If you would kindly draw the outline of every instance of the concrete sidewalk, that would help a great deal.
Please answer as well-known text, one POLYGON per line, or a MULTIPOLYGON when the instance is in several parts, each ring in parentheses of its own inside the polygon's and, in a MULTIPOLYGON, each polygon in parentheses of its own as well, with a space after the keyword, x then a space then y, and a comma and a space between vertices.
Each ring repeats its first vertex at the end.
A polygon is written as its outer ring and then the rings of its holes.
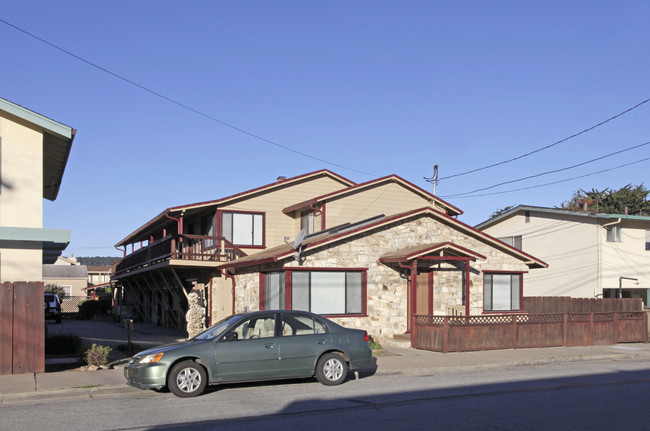
MULTIPOLYGON (((454 353, 445 354, 411 349, 389 347, 384 353, 391 355, 376 357, 376 369, 365 370, 362 374, 389 375, 432 375, 444 373, 465 371, 469 372, 501 367, 527 366, 539 364, 560 363, 583 361, 633 359, 650 360, 650 344, 620 344, 611 346, 563 347, 454 353)), ((125 384, 122 365, 114 368, 92 371, 76 370, 48 373, 35 373, 0 376, 0 405, 4 405, 29 400, 47 399, 51 397, 68 398, 89 397, 140 391, 125 384)))
MULTIPOLYGON (((650 344, 635 343, 604 346, 562 347, 451 353, 446 354, 398 347, 387 347, 375 360, 372 369, 362 371, 360 375, 427 375, 465 371, 469 372, 499 367, 527 366, 540 364, 603 360, 632 359, 650 360, 650 344)), ((30 400, 46 399, 50 397, 65 398, 89 397, 140 391, 125 384, 122 362, 113 368, 93 371, 78 369, 67 371, 0 376, 0 405, 15 403, 30 400)), ((142 345, 145 340, 147 348, 152 344, 164 344, 184 337, 178 332, 140 324, 133 336, 135 342, 142 345)), ((112 322, 93 323, 104 330, 100 337, 95 331, 92 337, 99 344, 110 345, 123 344, 120 331, 124 331, 122 326, 112 322)))

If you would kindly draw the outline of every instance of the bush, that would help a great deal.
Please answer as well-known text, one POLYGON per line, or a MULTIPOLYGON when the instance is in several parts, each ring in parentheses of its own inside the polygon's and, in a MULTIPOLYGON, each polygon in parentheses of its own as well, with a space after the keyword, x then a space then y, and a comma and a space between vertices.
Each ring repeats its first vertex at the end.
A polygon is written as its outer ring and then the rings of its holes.
POLYGON ((56 335, 52 336, 45 337, 45 355, 61 355, 70 354, 75 356, 79 355, 82 349, 82 340, 80 337, 72 335, 56 335))
POLYGON ((107 346, 102 346, 94 344, 85 352, 85 360, 88 366, 102 366, 108 363, 108 358, 109 354, 112 349, 107 346))
POLYGON ((78 304, 79 310, 78 314, 78 318, 84 320, 91 320, 100 310, 100 303, 97 301, 91 299, 87 299, 82 301, 78 304))

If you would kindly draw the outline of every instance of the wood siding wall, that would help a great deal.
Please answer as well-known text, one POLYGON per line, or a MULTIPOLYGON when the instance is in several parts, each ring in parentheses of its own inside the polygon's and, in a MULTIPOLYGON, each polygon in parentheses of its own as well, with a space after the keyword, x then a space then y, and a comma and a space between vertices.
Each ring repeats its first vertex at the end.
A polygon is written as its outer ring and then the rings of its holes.
POLYGON ((17 374, 33 372, 44 372, 44 302, 44 282, 19 282, 15 283, 5 282, 0 285, 0 375, 7 374, 17 374))

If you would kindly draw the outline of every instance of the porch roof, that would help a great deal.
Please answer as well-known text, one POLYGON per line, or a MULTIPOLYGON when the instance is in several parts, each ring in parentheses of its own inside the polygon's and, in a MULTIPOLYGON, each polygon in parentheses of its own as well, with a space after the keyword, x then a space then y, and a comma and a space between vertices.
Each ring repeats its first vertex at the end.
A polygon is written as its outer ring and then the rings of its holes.
POLYGON ((393 263, 404 262, 423 257, 432 256, 443 258, 445 257, 462 258, 473 260, 480 259, 486 259, 486 256, 453 243, 454 242, 444 242, 433 244, 426 244, 405 248, 382 256, 379 260, 383 263, 393 263))

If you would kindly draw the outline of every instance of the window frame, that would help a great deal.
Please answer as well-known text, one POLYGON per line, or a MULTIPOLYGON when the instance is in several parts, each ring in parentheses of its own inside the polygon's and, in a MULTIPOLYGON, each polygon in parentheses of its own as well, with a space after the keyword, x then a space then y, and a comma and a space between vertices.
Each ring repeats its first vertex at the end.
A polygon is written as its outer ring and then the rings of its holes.
POLYGON ((266 248, 266 215, 264 212, 246 211, 223 210, 219 210, 217 218, 218 222, 218 236, 222 237, 229 241, 235 246, 243 248, 266 248), (251 240, 251 244, 245 243, 238 243, 234 241, 234 234, 235 230, 234 215, 250 215, 253 230, 255 226, 255 216, 261 216, 261 244, 255 244, 255 231, 250 232, 252 236, 251 240), (231 215, 230 226, 230 231, 227 235, 224 231, 224 227, 223 216, 229 214, 231 215))
POLYGON ((622 242, 622 227, 619 225, 610 225, 612 226, 607 226, 605 227, 606 231, 606 242, 622 242))
MULTIPOLYGON (((301 273, 324 272, 337 272, 344 273, 346 285, 345 290, 345 306, 347 310, 349 304, 348 297, 348 289, 347 284, 348 280, 347 273, 356 273, 361 275, 361 305, 361 312, 318 314, 327 317, 367 317, 367 274, 368 268, 295 268, 291 267, 280 271, 274 271, 260 272, 259 283, 260 283, 259 302, 260 311, 266 309, 265 304, 265 296, 268 296, 265 284, 265 277, 267 274, 284 273, 284 306, 282 309, 289 310, 293 310, 293 274, 297 272, 301 273)), ((299 309, 295 309, 295 311, 302 311, 311 312, 311 302, 309 310, 299 309)), ((311 273, 310 275, 309 298, 311 298, 311 273)), ((282 306, 282 297, 279 302, 282 306)))
POLYGON ((520 313, 524 311, 523 306, 523 288, 524 282, 523 277, 524 271, 483 271, 483 313, 520 313), (510 309, 494 309, 494 301, 493 279, 494 275, 511 276, 510 287, 510 309), (513 298, 512 294, 514 286, 512 284, 512 276, 517 276, 519 280, 518 294, 519 308, 513 308, 513 298), (488 308, 487 300, 488 278, 490 276, 490 297, 492 300, 491 308, 488 308))

